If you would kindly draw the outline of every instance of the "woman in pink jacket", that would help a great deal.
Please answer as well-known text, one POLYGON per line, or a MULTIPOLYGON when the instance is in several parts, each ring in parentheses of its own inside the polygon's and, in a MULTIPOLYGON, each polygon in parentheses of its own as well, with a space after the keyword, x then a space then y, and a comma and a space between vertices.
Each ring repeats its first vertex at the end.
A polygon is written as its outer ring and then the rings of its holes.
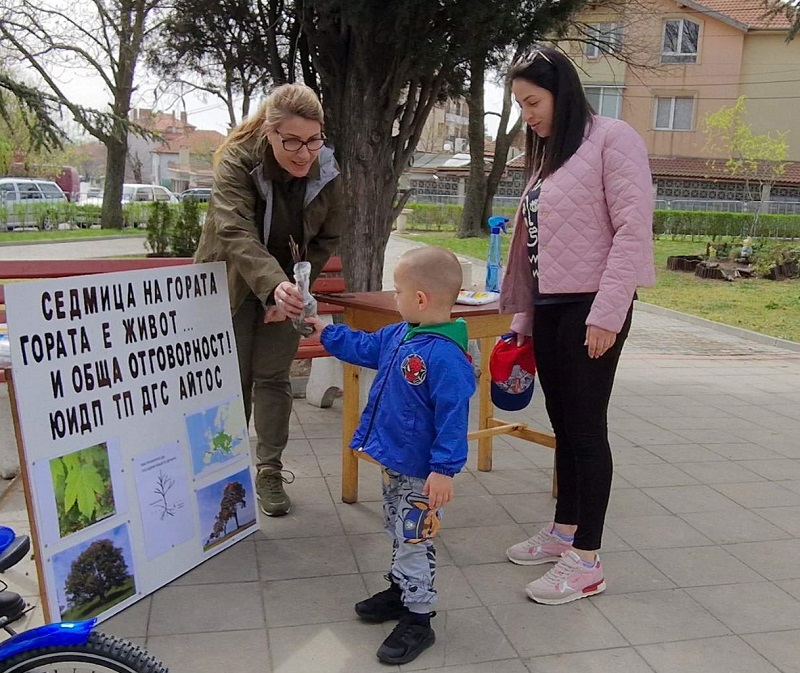
POLYGON ((632 306, 637 286, 651 286, 655 281, 652 248, 652 184, 646 147, 640 136, 624 122, 594 115, 572 63, 559 52, 543 47, 528 62, 514 67, 508 75, 527 128, 527 162, 530 178, 519 207, 500 301, 502 313, 516 313, 511 325, 519 340, 533 336, 538 375, 555 436, 558 496, 553 522, 529 539, 507 549, 509 560, 522 565, 557 563, 544 576, 528 584, 525 592, 535 601, 546 604, 560 604, 599 593, 606 588, 598 553, 611 486, 613 467, 607 427, 607 410, 619 357, 631 323, 632 306))

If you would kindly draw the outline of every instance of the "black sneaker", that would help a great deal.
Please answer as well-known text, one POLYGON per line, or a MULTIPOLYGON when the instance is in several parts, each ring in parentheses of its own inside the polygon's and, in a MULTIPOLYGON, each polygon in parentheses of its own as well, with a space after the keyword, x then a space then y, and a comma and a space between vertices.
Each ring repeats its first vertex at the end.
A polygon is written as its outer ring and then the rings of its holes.
POLYGON ((415 614, 410 612, 401 618, 399 622, 392 632, 384 641, 377 652, 377 656, 380 661, 391 664, 404 664, 412 661, 435 642, 435 633, 430 624, 430 619, 435 613, 425 615, 415 614))
POLYGON ((391 620, 399 619, 409 611, 402 603, 402 593, 400 587, 386 575, 386 579, 390 582, 390 587, 356 604, 354 610, 363 621, 370 623, 380 623, 391 620))

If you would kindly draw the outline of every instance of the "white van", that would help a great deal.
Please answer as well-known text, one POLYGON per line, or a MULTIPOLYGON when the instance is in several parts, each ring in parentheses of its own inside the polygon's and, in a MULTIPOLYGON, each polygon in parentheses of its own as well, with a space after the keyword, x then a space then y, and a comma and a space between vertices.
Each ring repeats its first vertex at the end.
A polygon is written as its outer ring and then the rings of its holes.
POLYGON ((7 177, 0 179, 0 230, 10 230, 22 227, 42 227, 46 229, 53 228, 56 223, 43 212, 42 205, 67 203, 67 198, 59 186, 53 181, 28 178, 7 177))

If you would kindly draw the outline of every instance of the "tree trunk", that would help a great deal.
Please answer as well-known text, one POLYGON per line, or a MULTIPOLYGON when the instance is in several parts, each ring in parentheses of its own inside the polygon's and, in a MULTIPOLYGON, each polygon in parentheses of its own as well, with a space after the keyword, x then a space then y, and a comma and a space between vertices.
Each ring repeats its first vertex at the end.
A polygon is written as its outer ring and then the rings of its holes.
POLYGON ((347 87, 344 96, 354 99, 340 108, 351 116, 337 119, 336 140, 343 149, 340 156, 348 220, 345 224, 340 251, 345 261, 344 274, 348 289, 356 292, 382 290, 382 282, 385 250, 391 230, 398 178, 391 169, 392 161, 391 141, 376 120, 380 118, 380 112, 365 109, 378 100, 378 92, 358 92, 357 87, 347 87), (377 164, 387 168, 377 173, 369 167, 377 164))
POLYGON ((126 164, 127 146, 127 138, 123 131, 122 137, 109 137, 106 142, 107 156, 103 202, 101 217, 101 228, 121 229, 123 225, 122 208, 121 202, 126 164))
POLYGON ((470 154, 470 172, 467 184, 465 201, 457 236, 461 238, 481 236, 484 219, 484 206, 487 184, 485 168, 484 131, 484 92, 485 58, 473 58, 470 63, 470 82, 468 99, 469 111, 468 131, 470 154))
POLYGON ((522 126, 522 117, 518 118, 516 122, 509 131, 508 122, 511 110, 511 91, 510 86, 508 82, 505 87, 502 108, 495 145, 495 150, 492 167, 488 176, 483 209, 484 222, 492 214, 493 200, 506 167, 506 163, 510 146, 522 126))

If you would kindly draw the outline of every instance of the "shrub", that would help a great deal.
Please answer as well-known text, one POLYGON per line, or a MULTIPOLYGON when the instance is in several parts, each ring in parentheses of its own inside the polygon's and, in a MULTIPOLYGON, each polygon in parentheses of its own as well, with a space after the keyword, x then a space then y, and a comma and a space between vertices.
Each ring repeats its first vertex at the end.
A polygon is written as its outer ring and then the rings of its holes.
MULTIPOLYGON (((710 237, 713 241, 720 236, 740 238, 750 236, 754 215, 745 213, 701 212, 669 210, 655 210, 653 219, 654 233, 658 235, 710 237)), ((761 238, 800 238, 800 215, 777 215, 763 214, 759 219, 756 235, 761 238)))
MULTIPOLYGON (((464 207, 460 205, 443 205, 410 203, 405 206, 413 211, 413 215, 409 218, 408 229, 428 231, 456 231, 459 225, 464 207)), ((516 208, 507 206, 493 209, 492 214, 505 216, 511 220, 514 216, 516 208)))
POLYGON ((171 236, 170 232, 172 227, 172 212, 168 204, 157 201, 147 205, 150 211, 147 223, 147 237, 146 244, 152 255, 158 257, 162 257, 167 256, 169 249, 171 236))
POLYGON ((193 256, 199 242, 201 231, 200 216, 198 202, 194 199, 186 199, 181 204, 175 218, 169 234, 169 244, 172 255, 178 257, 189 257, 193 256))

